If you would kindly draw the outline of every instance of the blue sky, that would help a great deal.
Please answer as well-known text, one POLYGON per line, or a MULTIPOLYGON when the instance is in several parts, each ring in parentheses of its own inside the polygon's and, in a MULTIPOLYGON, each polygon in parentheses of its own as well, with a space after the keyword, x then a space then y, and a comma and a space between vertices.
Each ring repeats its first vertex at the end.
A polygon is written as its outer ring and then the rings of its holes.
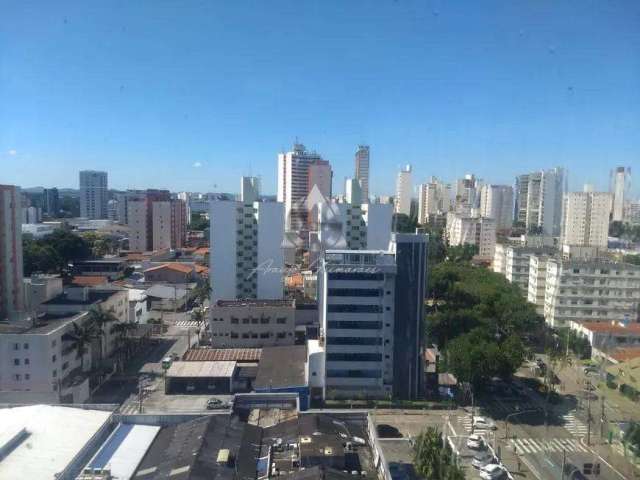
POLYGON ((296 137, 331 161, 335 171, 334 190, 341 191, 343 178, 353 175, 353 153, 360 142, 371 144, 372 191, 376 194, 393 193, 395 172, 404 163, 413 163, 415 183, 433 175, 452 181, 470 171, 492 183, 512 183, 515 173, 558 165, 569 168, 571 187, 578 188, 586 181, 607 189, 609 170, 618 164, 640 170, 640 2, 596 0, 464 1, 165 1, 0 1, 0 182, 22 185, 76 187, 78 169, 107 169, 112 188, 152 187, 199 191, 238 191, 240 174, 262 175, 265 192, 276 192, 276 153, 288 148, 296 137))

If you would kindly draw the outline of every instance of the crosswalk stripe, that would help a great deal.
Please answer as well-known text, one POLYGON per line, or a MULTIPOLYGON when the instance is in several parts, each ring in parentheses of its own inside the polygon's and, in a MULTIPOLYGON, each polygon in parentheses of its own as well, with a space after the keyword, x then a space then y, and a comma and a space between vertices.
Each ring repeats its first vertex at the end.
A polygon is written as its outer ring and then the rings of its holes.
POLYGON ((584 452, 588 452, 588 449, 583 446, 579 441, 576 441, 575 444, 577 450, 584 452))
POLYGON ((528 449, 530 448, 526 445, 524 443, 521 439, 517 439, 515 442, 519 449, 524 451, 526 453, 533 453, 528 449))
POLYGON ((566 448, 562 441, 559 439, 551 439, 550 442, 551 443, 557 448, 561 451, 566 448))
POLYGON ((545 448, 541 445, 539 445, 532 439, 528 439, 529 443, 533 445, 535 448, 539 450, 543 450, 545 448))

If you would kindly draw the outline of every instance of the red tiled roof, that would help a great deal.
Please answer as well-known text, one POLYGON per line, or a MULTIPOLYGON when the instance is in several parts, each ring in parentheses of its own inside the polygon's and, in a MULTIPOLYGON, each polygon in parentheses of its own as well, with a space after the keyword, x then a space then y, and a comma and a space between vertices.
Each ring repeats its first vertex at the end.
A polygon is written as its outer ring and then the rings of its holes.
POLYGON ((193 271, 194 267, 190 265, 183 264, 176 262, 170 262, 159 266, 150 268, 144 271, 147 272, 155 271, 163 269, 168 269, 176 271, 183 273, 190 273, 193 271))
POLYGON ((621 325, 617 323, 613 324, 608 322, 586 322, 582 323, 582 327, 593 332, 603 333, 620 334, 624 334, 626 333, 634 335, 640 335, 640 323, 629 323, 626 327, 621 325))
POLYGON ((183 358, 183 361, 234 361, 255 362, 260 360, 262 351, 262 348, 234 348, 226 349, 205 348, 201 349, 191 349, 186 352, 183 358))
POLYGON ((108 281, 107 277, 103 276, 74 276, 71 282, 73 285, 82 286, 92 286, 103 285, 107 283, 108 281))
POLYGON ((210 250, 209 247, 200 247, 196 249, 195 250, 193 253, 195 255, 204 255, 209 254, 210 250))
POLYGON ((620 362, 628 361, 640 357, 640 345, 639 347, 635 347, 619 348, 615 349, 609 356, 620 362))

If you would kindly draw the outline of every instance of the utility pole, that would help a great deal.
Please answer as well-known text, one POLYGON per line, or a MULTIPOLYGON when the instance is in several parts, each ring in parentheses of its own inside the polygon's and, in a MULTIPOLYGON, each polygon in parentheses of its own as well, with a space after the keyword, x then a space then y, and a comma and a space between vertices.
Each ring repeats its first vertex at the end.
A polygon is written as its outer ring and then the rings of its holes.
POLYGON ((605 432, 604 433, 605 427, 605 422, 606 420, 605 415, 605 411, 604 396, 601 396, 601 409, 600 430, 600 434, 601 438, 604 438, 605 432))
POLYGON ((566 460, 566 451, 567 450, 563 449, 563 458, 561 474, 561 480, 564 480, 565 476, 566 460))
POLYGON ((587 441, 587 445, 590 445, 591 431, 591 395, 592 397, 591 388, 591 383, 588 379, 587 386, 587 441))

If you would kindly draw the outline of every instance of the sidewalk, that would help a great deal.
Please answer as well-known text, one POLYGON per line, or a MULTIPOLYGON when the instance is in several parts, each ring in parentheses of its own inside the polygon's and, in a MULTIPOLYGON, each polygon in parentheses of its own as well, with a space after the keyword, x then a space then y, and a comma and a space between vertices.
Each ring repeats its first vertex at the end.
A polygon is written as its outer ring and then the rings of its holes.
POLYGON ((590 448, 596 452, 611 468, 619 472, 624 478, 631 479, 640 479, 640 465, 633 466, 630 458, 625 458, 622 445, 616 442, 612 445, 598 442, 592 442, 590 448))

